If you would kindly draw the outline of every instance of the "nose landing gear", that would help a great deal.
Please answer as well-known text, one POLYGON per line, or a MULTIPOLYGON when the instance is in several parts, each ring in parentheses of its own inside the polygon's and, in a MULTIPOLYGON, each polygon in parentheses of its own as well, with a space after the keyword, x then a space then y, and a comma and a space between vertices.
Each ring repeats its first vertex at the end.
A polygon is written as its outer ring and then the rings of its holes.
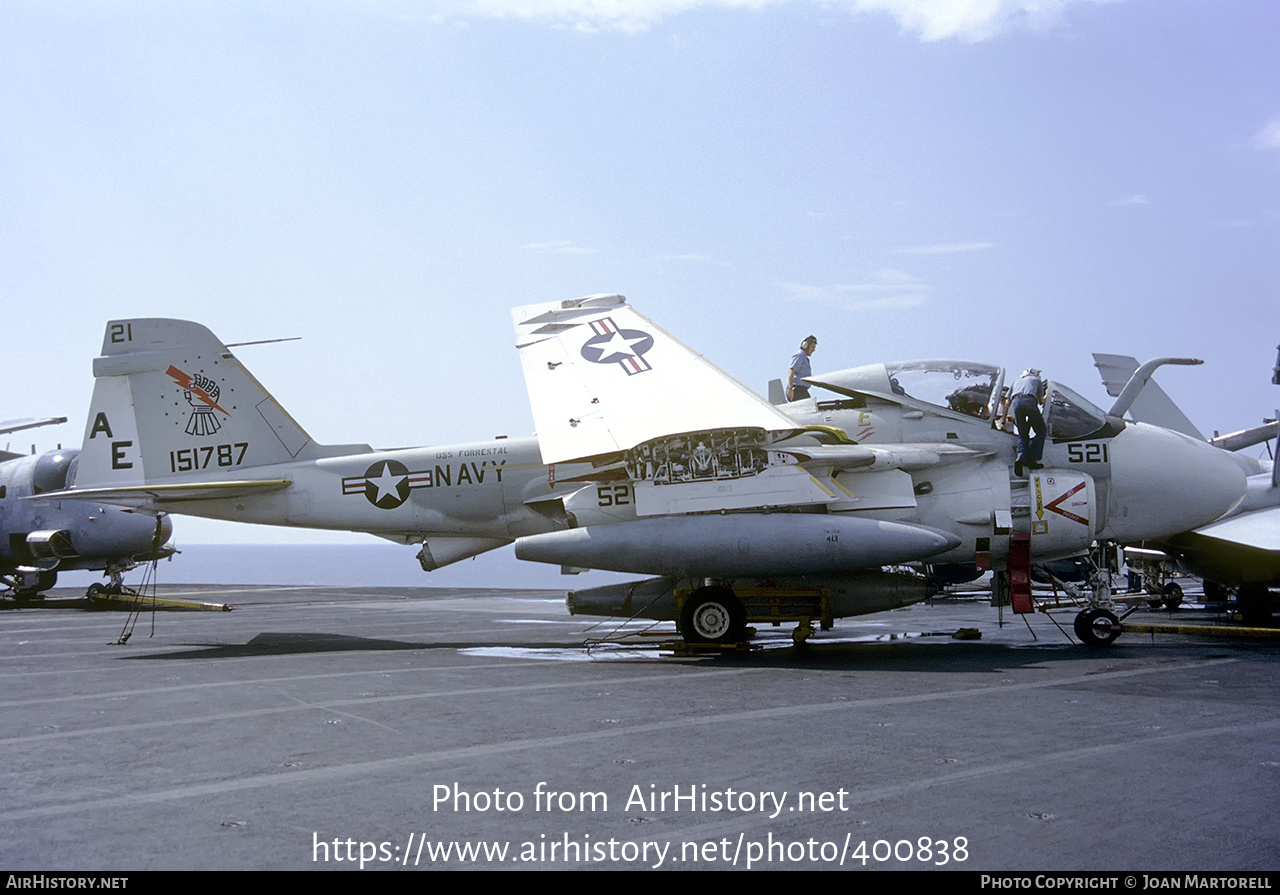
POLYGON ((1101 647, 1108 646, 1118 638, 1122 631, 1118 617, 1110 610, 1100 607, 1090 607, 1079 613, 1075 618, 1073 628, 1078 639, 1090 647, 1101 647))

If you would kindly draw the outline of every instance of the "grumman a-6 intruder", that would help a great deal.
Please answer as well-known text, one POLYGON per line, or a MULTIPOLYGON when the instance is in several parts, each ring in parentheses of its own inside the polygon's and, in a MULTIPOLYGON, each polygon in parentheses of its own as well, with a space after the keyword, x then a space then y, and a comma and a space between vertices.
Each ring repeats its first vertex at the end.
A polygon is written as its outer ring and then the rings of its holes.
MULTIPOLYGON (((809 620, 869 613, 922 600, 930 594, 925 577, 883 568, 903 564, 994 569, 1009 575, 1017 592, 1031 564, 1085 553, 1095 540, 1137 541, 1186 531, 1222 515, 1244 496, 1245 473, 1233 456, 1177 433, 1109 416, 1063 385, 1050 382, 1045 414, 1049 435, 1043 467, 1024 478, 1013 475, 1014 439, 1000 417, 1005 371, 992 365, 944 361, 869 365, 809 379, 832 396, 772 407, 628 306, 621 296, 605 295, 515 309, 513 316, 544 463, 591 464, 599 479, 562 498, 569 527, 516 539, 517 557, 536 561, 661 576, 644 582, 578 591, 569 598, 573 613, 677 619, 686 640, 735 643, 749 621, 801 620, 798 636, 806 636, 809 620)), ((1119 631, 1106 608, 1092 608, 1076 622, 1086 640, 1105 642, 1119 631)))

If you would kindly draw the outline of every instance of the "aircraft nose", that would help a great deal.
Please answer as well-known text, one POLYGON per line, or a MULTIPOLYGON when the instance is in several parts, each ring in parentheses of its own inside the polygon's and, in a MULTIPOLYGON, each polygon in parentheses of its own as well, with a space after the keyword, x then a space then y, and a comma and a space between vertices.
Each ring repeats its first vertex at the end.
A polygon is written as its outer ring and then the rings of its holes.
MULTIPOLYGON (((90 520, 76 526, 73 532, 73 541, 78 552, 87 556, 110 557, 124 557, 149 555, 156 532, 156 517, 148 513, 112 506, 98 506, 90 520)), ((173 526, 168 514, 160 514, 161 545, 167 543, 172 536, 173 526)))
POLYGON ((170 515, 163 513, 154 516, 149 513, 123 510, 130 517, 130 540, 135 546, 134 553, 143 554, 151 550, 153 543, 164 546, 171 538, 174 531, 170 515), (157 533, 157 524, 159 528, 159 541, 155 541, 157 533))
POLYGON ((1107 524, 1108 536, 1118 540, 1136 540, 1162 538, 1193 529, 1216 519, 1234 507, 1245 495, 1246 473, 1233 454, 1162 428, 1130 423, 1112 442, 1111 510, 1107 524))

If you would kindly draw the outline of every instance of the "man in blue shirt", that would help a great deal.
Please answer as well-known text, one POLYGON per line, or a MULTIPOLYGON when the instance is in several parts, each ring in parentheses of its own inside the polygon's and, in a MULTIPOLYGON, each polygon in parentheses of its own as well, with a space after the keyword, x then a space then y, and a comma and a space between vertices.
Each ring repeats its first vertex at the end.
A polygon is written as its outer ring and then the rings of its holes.
POLYGON ((817 341, 815 336, 809 335, 801 343, 799 352, 792 358, 788 373, 786 387, 786 396, 788 401, 796 401, 810 397, 809 389, 803 381, 811 375, 810 357, 816 349, 817 341))
POLYGON ((1046 397, 1046 389, 1039 370, 1028 368, 1010 390, 1010 407, 1018 430, 1017 453, 1014 467, 1015 475, 1021 477, 1024 473, 1024 466, 1028 469, 1039 469, 1044 467, 1039 461, 1042 457, 1047 432, 1045 423, 1040 407, 1046 397))

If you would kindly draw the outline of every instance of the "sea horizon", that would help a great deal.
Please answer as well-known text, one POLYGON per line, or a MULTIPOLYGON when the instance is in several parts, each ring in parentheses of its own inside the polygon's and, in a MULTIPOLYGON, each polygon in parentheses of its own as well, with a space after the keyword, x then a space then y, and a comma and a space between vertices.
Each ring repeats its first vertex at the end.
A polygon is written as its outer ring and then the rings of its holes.
MULTIPOLYGON (((359 544, 236 544, 216 543, 182 545, 177 554, 156 564, 155 579, 159 584, 292 585, 327 585, 385 587, 459 587, 570 590, 643 578, 647 576, 590 570, 578 575, 562 575, 558 566, 518 560, 509 546, 426 573, 415 556, 420 547, 381 543, 359 544)), ((57 587, 84 587, 104 579, 99 571, 59 572, 57 587)), ((135 588, 143 580, 144 568, 140 565, 125 576, 126 584, 135 588)))

